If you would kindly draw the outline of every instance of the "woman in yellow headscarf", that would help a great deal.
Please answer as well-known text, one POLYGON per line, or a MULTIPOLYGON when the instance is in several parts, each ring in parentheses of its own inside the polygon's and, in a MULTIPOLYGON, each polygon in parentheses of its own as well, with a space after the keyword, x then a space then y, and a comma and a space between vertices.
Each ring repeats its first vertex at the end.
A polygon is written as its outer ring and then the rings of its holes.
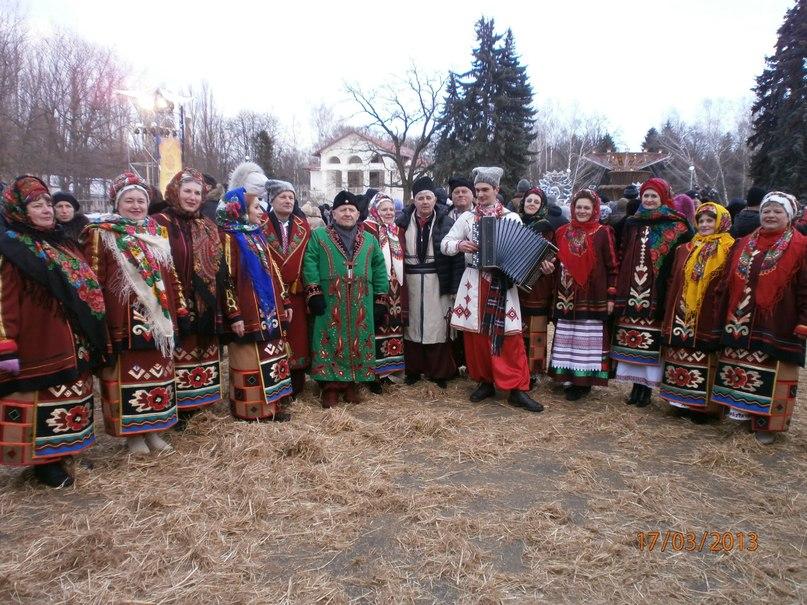
POLYGON ((671 274, 671 284, 668 290, 662 331, 663 341, 663 365, 660 396, 671 404, 678 415, 689 415, 692 420, 699 423, 711 416, 720 416, 720 406, 709 402, 716 364, 716 356, 722 325, 719 307, 720 291, 726 286, 722 277, 734 240, 728 233, 732 223, 729 212, 720 204, 709 202, 698 207, 695 217, 697 233, 691 241, 677 249, 671 274))

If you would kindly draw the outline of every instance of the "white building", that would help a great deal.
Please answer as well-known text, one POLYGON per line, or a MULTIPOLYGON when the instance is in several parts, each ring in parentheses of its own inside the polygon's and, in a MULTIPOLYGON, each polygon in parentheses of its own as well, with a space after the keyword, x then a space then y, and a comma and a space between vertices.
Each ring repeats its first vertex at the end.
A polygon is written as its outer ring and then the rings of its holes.
MULTIPOLYGON (((310 166, 310 198, 318 203, 330 202, 339 191, 344 189, 356 194, 362 194, 369 188, 374 188, 385 192, 393 198, 403 199, 403 190, 400 186, 400 177, 393 161, 388 157, 381 155, 384 151, 392 152, 391 144, 355 131, 351 131, 331 141, 315 151, 314 156, 320 163, 310 166)), ((414 151, 404 147, 403 153, 410 161, 414 151)))

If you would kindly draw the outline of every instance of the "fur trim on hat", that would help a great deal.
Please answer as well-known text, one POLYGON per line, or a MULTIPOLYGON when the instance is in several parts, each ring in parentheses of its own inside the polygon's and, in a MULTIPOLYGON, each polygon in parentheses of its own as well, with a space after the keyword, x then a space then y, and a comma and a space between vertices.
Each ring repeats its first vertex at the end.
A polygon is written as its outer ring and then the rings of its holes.
POLYGON ((242 162, 233 171, 230 176, 228 186, 232 190, 244 187, 247 193, 260 196, 264 195, 267 178, 262 168, 257 164, 253 162, 242 162))
POLYGON ((359 197, 348 191, 342 190, 335 196, 332 207, 332 211, 341 206, 349 204, 355 206, 358 210, 359 206, 359 197))
POLYGON ((296 197, 296 192, 293 186, 290 182, 274 179, 270 179, 264 184, 268 195, 268 202, 273 201, 281 192, 290 191, 296 197))
POLYGON ((498 188, 504 172, 502 168, 498 167, 477 167, 472 170, 472 174, 474 177, 474 184, 480 183, 480 182, 488 184, 495 188, 498 188))

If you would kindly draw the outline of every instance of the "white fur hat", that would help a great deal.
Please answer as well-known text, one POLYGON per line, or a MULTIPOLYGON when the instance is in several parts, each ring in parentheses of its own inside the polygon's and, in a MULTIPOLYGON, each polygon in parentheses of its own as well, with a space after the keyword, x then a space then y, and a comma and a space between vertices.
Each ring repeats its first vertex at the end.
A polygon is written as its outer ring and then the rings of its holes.
POLYGON ((244 187, 247 194, 256 195, 264 198, 266 192, 265 185, 268 179, 260 166, 253 162, 246 161, 240 164, 234 169, 229 178, 228 188, 231 190, 244 187))
POLYGON ((495 188, 499 187, 501 177, 503 176, 503 169, 499 167, 477 167, 472 170, 472 174, 474 178, 474 184, 482 182, 490 185, 495 188))

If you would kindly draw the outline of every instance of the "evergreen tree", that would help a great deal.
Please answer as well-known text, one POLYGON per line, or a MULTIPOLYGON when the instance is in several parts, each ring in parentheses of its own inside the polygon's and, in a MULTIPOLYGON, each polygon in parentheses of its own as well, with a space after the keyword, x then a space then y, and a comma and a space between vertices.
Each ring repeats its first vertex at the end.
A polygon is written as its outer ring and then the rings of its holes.
POLYGON ((466 126, 466 118, 462 101, 458 89, 457 74, 450 72, 446 87, 446 92, 440 126, 440 137, 435 146, 434 154, 439 160, 435 167, 434 173, 438 182, 444 182, 453 175, 464 171, 464 167, 467 163, 464 158, 465 147, 459 142, 466 126))
POLYGON ((264 128, 255 134, 254 139, 254 160, 264 171, 268 175, 272 175, 275 173, 274 150, 274 140, 264 128))
POLYGON ((645 136, 645 138, 642 144, 642 150, 646 152, 657 152, 661 150, 660 142, 659 140, 660 136, 656 128, 653 127, 648 130, 645 136))
POLYGON ((595 146, 594 151, 598 153, 606 153, 613 152, 617 149, 614 141, 609 132, 604 135, 600 138, 595 146))
POLYGON ((450 74, 446 101, 441 118, 442 124, 435 152, 436 173, 439 179, 455 174, 468 174, 473 167, 480 165, 499 165, 505 172, 501 186, 513 190, 517 182, 526 172, 530 157, 529 145, 531 141, 535 113, 532 107, 532 87, 516 52, 514 38, 510 29, 503 35, 495 33, 494 21, 481 18, 475 26, 478 44, 474 50, 471 69, 462 75, 450 74))
POLYGON ((766 68, 758 78, 755 89, 756 99, 752 108, 754 133, 747 141, 753 151, 750 174, 758 184, 771 188, 781 189, 799 196, 807 195, 807 0, 797 0, 795 5, 787 13, 783 24, 778 32, 778 40, 774 54, 766 59, 766 68))

